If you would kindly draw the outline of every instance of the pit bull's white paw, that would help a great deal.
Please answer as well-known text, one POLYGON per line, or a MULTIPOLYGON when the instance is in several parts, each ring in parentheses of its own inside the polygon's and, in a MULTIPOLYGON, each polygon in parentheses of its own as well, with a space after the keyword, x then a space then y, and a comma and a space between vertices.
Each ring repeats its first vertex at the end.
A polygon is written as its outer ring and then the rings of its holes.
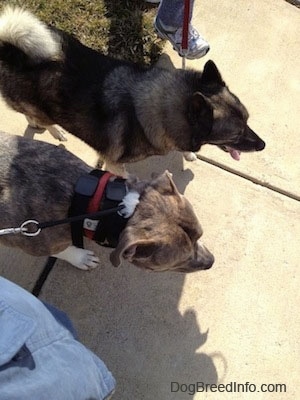
POLYGON ((90 250, 86 250, 78 249, 76 250, 81 250, 81 253, 78 258, 76 264, 74 263, 73 265, 80 269, 84 270, 88 270, 96 268, 99 264, 99 258, 95 256, 94 252, 90 250))
POLYGON ((66 261, 78 268, 84 270, 88 270, 96 268, 99 264, 99 258, 95 256, 94 252, 90 250, 81 249, 74 246, 70 246, 61 252, 53 255, 55 257, 66 261))
POLYGON ((67 141, 67 139, 65 135, 66 133, 63 128, 62 128, 58 125, 54 124, 56 125, 53 125, 47 126, 47 129, 52 136, 60 141, 67 141))
POLYGON ((183 152, 183 157, 184 155, 185 160, 190 161, 195 161, 197 160, 197 156, 196 155, 194 152, 183 152))

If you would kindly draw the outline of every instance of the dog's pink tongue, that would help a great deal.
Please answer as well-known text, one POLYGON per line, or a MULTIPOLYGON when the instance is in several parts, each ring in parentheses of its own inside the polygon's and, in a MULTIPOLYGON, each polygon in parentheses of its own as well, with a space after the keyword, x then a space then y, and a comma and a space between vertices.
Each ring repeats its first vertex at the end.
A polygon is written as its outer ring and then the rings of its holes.
POLYGON ((240 151, 237 150, 229 147, 228 146, 228 150, 231 156, 234 160, 239 161, 240 159, 240 151))

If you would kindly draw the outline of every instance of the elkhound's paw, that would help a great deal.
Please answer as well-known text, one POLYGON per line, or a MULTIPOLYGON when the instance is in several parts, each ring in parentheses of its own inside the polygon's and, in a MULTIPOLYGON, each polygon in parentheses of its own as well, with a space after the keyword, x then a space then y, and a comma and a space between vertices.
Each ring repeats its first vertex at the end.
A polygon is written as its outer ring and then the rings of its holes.
POLYGON ((197 159, 197 157, 195 153, 193 152, 183 152, 183 153, 185 160, 190 161, 196 161, 197 159))
POLYGON ((81 249, 74 246, 70 246, 58 254, 53 254, 53 256, 66 261, 78 268, 84 270, 88 270, 96 268, 99 264, 99 258, 95 256, 94 252, 90 250, 81 249))
POLYGON ((47 126, 47 129, 54 138, 59 140, 60 141, 67 141, 67 137, 64 135, 66 134, 65 130, 58 125, 54 124, 56 125, 53 125, 47 126))

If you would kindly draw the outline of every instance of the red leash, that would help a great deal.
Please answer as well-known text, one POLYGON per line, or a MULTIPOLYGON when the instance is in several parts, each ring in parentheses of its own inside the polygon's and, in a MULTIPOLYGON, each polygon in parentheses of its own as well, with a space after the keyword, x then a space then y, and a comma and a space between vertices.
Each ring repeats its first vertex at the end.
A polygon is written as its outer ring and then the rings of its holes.
POLYGON ((184 12, 183 21, 182 38, 181 49, 183 57, 182 62, 182 68, 185 69, 185 57, 188 51, 188 44, 189 28, 189 24, 190 10, 191 0, 184 0, 184 12))

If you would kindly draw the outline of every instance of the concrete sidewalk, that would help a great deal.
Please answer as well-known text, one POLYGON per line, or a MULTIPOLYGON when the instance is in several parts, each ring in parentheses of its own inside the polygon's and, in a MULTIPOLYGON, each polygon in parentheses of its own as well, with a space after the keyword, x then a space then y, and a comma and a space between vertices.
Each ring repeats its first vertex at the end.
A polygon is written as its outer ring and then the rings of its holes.
MULTIPOLYGON (((203 59, 187 63, 188 67, 202 68, 209 57, 215 61, 230 88, 247 107, 250 113, 249 125, 266 141, 265 151, 254 154, 243 154, 239 163, 217 148, 208 145, 201 152, 201 159, 193 163, 184 162, 180 154, 174 152, 166 157, 153 157, 130 166, 131 171, 142 177, 167 169, 171 171, 178 187, 192 202, 204 230, 204 241, 217 259, 212 269, 188 275, 165 273, 157 274, 147 273, 129 265, 114 270, 109 262, 109 250, 87 243, 101 257, 101 267, 89 273, 80 271, 61 261, 57 262, 43 287, 40 297, 67 312, 78 329, 81 341, 93 350, 105 361, 117 380, 116 400, 253 399, 274 399, 295 400, 300 392, 299 336, 300 326, 299 262, 300 168, 299 164, 300 100, 299 58, 300 50, 299 27, 300 10, 285 1, 262 0, 254 2, 250 0, 224 1, 204 0, 195 4, 193 23, 210 43, 212 51, 203 59), (223 392, 200 393, 202 383, 227 385, 223 392), (196 382, 200 382, 198 393, 192 394, 196 382), (238 384, 244 384, 243 392, 236 393, 238 384), (286 392, 276 393, 285 388, 276 384, 286 385, 286 392)), ((34 258, 17 251, 0 247, 0 274, 31 290, 45 262, 45 258, 34 258)), ((25 118, 0 103, 0 129, 56 143, 48 133, 36 134, 28 129, 25 118)), ((65 147, 91 164, 96 158, 95 152, 69 134, 65 147)), ((180 67, 181 61, 167 44, 166 50, 175 65, 180 67)))

